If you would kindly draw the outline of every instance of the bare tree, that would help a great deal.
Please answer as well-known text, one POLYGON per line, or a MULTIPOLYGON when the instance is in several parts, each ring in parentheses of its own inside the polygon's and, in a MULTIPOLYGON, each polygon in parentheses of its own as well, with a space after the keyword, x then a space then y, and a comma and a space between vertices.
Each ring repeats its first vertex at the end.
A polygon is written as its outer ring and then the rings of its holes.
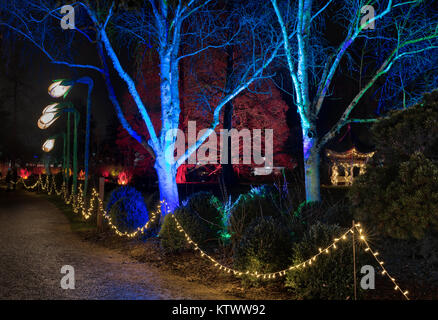
MULTIPOLYGON (((33 44, 46 55, 51 63, 98 72, 103 76, 108 90, 108 95, 116 111, 118 119, 127 132, 155 157, 154 167, 157 172, 161 199, 166 201, 171 211, 179 204, 176 176, 177 169, 209 136, 218 127, 221 109, 240 93, 265 76, 263 71, 273 61, 281 47, 281 43, 276 34, 265 32, 263 14, 267 10, 257 9, 258 15, 242 16, 235 30, 235 35, 245 34, 248 40, 246 45, 253 50, 245 50, 252 54, 245 65, 239 65, 239 78, 232 88, 228 88, 213 107, 211 127, 173 163, 165 158, 166 150, 172 149, 175 142, 175 136, 169 138, 168 132, 178 128, 180 119, 179 72, 179 64, 181 60, 229 44, 223 35, 227 27, 219 23, 220 6, 212 1, 190 0, 168 1, 164 0, 134 1, 131 8, 124 1, 108 3, 104 1, 85 1, 72 4, 75 10, 75 25, 73 30, 61 30, 59 23, 64 18, 56 1, 20 1, 0 0, 0 27, 19 35, 33 44), (155 50, 159 56, 161 112, 161 128, 155 128, 152 123, 146 102, 142 100, 127 67, 123 66, 120 57, 120 49, 133 43, 155 50), (116 73, 125 84, 148 131, 149 139, 135 131, 125 118, 122 107, 116 95, 110 75, 113 67, 116 73), (75 43, 77 34, 95 46, 97 55, 100 59, 100 65, 78 63, 80 57, 72 48, 75 43), (271 37, 268 42, 260 37, 262 33, 271 37)), ((263 8, 266 2, 260 2, 259 6, 263 8)))
MULTIPOLYGON (((378 80, 389 74, 394 69, 403 70, 402 65, 413 65, 423 72, 436 67, 428 55, 436 55, 438 32, 438 17, 433 7, 436 1, 422 1, 362 0, 340 1, 331 0, 324 2, 309 0, 285 1, 271 0, 272 6, 277 18, 278 33, 282 35, 286 62, 292 84, 292 92, 301 121, 305 172, 306 196, 307 201, 321 201, 319 169, 321 148, 334 137, 344 125, 351 123, 371 123, 377 119, 359 119, 352 117, 352 112, 360 103, 363 97, 381 84, 378 80), (336 75, 340 73, 341 66, 348 70, 354 70, 354 51, 366 45, 365 51, 378 50, 378 59, 364 71, 359 90, 349 104, 345 108, 335 124, 326 132, 318 132, 317 121, 326 99, 331 93, 336 75), (330 45, 325 25, 330 22, 342 27, 344 40, 338 45, 330 45)), ((402 80, 409 81, 409 68, 402 75, 402 80)), ((391 87, 401 86, 392 79, 391 87)))

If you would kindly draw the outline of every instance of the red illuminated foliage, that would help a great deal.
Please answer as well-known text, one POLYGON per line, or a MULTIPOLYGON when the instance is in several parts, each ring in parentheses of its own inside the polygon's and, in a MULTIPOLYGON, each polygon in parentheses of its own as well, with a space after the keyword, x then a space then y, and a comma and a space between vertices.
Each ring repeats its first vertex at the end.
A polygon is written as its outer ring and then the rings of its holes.
MULTIPOLYGON (((290 131, 286 119, 287 104, 282 100, 279 90, 269 81, 265 81, 256 87, 252 86, 252 92, 247 92, 236 97, 233 101, 233 128, 240 130, 245 128, 250 129, 274 129, 274 166, 293 168, 295 163, 285 147, 290 131)), ((181 103, 181 110, 180 129, 185 132, 187 141, 187 131, 188 121, 196 121, 196 131, 210 127, 213 115, 208 105, 215 105, 220 98, 220 92, 215 92, 212 88, 225 79, 225 63, 217 53, 218 58, 214 58, 214 63, 209 63, 195 75, 189 72, 186 66, 182 64, 180 93, 181 103), (209 95, 199 93, 207 90, 209 95)), ((151 155, 139 144, 120 126, 118 132, 116 143, 119 149, 124 155, 124 166, 132 169, 133 175, 154 174, 153 166, 154 161, 151 155)), ((159 92, 160 79, 152 58, 144 63, 143 70, 140 78, 137 82, 137 88, 148 107, 153 124, 159 131, 161 114, 159 92)), ((130 95, 126 93, 124 103, 126 117, 133 129, 149 138, 145 125, 136 111, 134 103, 130 95)), ((239 164, 233 166, 237 176, 242 177, 250 177, 252 167, 260 166, 239 164)), ((179 167, 177 175, 177 183, 186 182, 186 173, 193 170, 196 165, 186 164, 179 167)), ((204 166, 205 176, 211 176, 221 171, 220 165, 204 166)), ((216 129, 218 144, 220 137, 219 132, 223 127, 221 123, 216 129)), ((262 154, 265 148, 262 144, 262 154)))

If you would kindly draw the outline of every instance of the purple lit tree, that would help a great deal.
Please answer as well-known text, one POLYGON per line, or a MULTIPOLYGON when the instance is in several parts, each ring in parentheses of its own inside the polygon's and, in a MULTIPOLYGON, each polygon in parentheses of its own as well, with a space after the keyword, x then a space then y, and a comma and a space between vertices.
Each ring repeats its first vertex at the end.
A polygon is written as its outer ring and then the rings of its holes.
MULTIPOLYGON (((330 0, 325 2, 309 0, 287 1, 271 0, 272 7, 275 12, 278 32, 283 38, 285 60, 292 85, 291 94, 294 99, 301 122, 303 145, 306 192, 306 201, 320 201, 320 151, 339 131, 344 126, 351 123, 370 123, 377 120, 372 118, 353 118, 353 111, 360 104, 364 97, 380 90, 380 104, 404 101, 404 106, 414 103, 424 89, 437 84, 436 76, 429 79, 428 87, 418 80, 422 75, 436 68, 436 60, 438 44, 438 16, 434 7, 438 1, 424 1, 360 0, 342 1, 330 0), (339 75, 345 70, 354 73, 360 87, 354 97, 343 109, 334 125, 327 131, 318 130, 317 125, 324 103, 331 94, 339 75), (333 31, 344 38, 334 45, 333 31), (392 93, 385 97, 386 92, 392 93)), ((340 110, 329 110, 335 114, 340 110)))

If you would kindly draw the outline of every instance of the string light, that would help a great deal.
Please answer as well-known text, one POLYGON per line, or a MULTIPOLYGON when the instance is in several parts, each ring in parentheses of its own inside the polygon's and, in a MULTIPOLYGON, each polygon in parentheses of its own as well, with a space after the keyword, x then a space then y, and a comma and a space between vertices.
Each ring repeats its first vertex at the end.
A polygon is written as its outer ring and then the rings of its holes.
POLYGON ((408 296, 408 291, 403 291, 397 283, 395 278, 391 276, 383 265, 384 265, 384 261, 378 258, 379 253, 377 251, 375 252, 372 250, 364 235, 363 234, 363 230, 364 229, 360 228, 360 224, 356 225, 355 226, 356 230, 360 233, 359 234, 361 240, 365 245, 366 246, 365 250, 366 252, 370 252, 382 270, 381 274, 386 276, 393 282, 394 286, 394 290, 397 290, 401 292, 404 297, 408 300, 410 300, 408 296))
POLYGON ((89 201, 88 210, 86 204, 86 200, 83 196, 82 191, 82 185, 79 185, 77 196, 74 194, 73 185, 69 195, 68 187, 63 183, 59 191, 54 176, 52 176, 52 182, 47 175, 44 183, 41 174, 34 185, 26 185, 25 181, 21 178, 15 184, 22 183, 27 190, 33 190, 39 186, 40 186, 42 191, 46 191, 48 195, 52 195, 53 191, 57 196, 62 196, 65 204, 72 206, 73 212, 77 214, 80 213, 85 220, 87 220, 91 218, 95 209, 95 204, 97 200, 99 210, 105 219, 113 232, 120 237, 124 237, 133 238, 140 234, 144 234, 145 231, 148 230, 161 214, 161 207, 165 201, 161 201, 156 210, 152 212, 150 218, 146 224, 138 228, 133 232, 123 232, 118 229, 116 225, 112 223, 112 219, 104 208, 102 199, 100 199, 98 192, 93 187, 89 201))
POLYGON ((241 271, 225 266, 201 249, 197 243, 193 241, 167 206, 164 200, 160 201, 156 211, 152 211, 150 220, 143 226, 138 228, 133 232, 122 232, 112 223, 112 219, 104 209, 103 202, 95 188, 92 189, 87 210, 85 200, 81 191, 81 184, 79 187, 79 191, 77 195, 73 193, 73 185, 69 196, 67 186, 63 183, 60 190, 57 188, 54 176, 53 175, 51 184, 48 175, 44 184, 40 174, 37 181, 32 185, 26 185, 25 180, 21 177, 15 184, 22 183, 27 190, 33 190, 39 186, 50 195, 54 192, 58 197, 62 195, 65 203, 71 205, 75 213, 81 213, 85 220, 89 219, 94 211, 96 200, 98 204, 98 208, 110 227, 117 236, 132 238, 145 232, 155 221, 161 214, 161 207, 166 206, 168 215, 169 213, 174 220, 178 231, 182 233, 187 243, 193 247, 195 251, 199 252, 200 256, 210 261, 218 269, 228 274, 232 273, 238 276, 246 275, 256 278, 271 279, 275 279, 286 275, 287 271, 304 268, 312 265, 312 261, 316 261, 317 257, 323 254, 331 254, 330 248, 337 249, 336 243, 341 240, 346 240, 349 233, 354 234, 356 229, 359 234, 359 238, 365 245, 364 252, 370 252, 382 270, 381 274, 386 276, 394 283, 394 290, 400 291, 405 298, 410 301, 407 290, 403 291, 397 283, 395 278, 390 275, 384 266, 384 261, 378 258, 379 252, 373 251, 367 241, 360 223, 357 223, 338 238, 334 238, 333 242, 325 248, 319 248, 318 253, 301 263, 287 267, 287 268, 276 272, 268 273, 259 273, 256 271, 241 271))
MULTIPOLYGON (((325 249, 319 248, 319 252, 307 260, 299 264, 291 266, 283 270, 272 273, 259 274, 258 272, 243 271, 239 271, 225 266, 220 263, 200 249, 198 244, 194 242, 183 228, 173 213, 172 214, 168 208, 167 213, 170 213, 176 224, 177 228, 184 236, 188 244, 193 244, 195 250, 200 252, 201 257, 205 257, 213 263, 215 267, 228 273, 233 272, 233 274, 241 276, 243 274, 257 278, 263 277, 263 279, 274 279, 278 276, 282 276, 286 275, 286 272, 290 270, 302 268, 312 265, 312 261, 315 261, 317 257, 323 253, 330 254, 329 250, 331 247, 336 248, 336 244, 339 240, 339 238, 335 238, 333 242, 327 247, 325 249)), ((382 275, 387 275, 394 284, 396 290, 400 291, 407 300, 409 300, 408 291, 403 291, 397 284, 395 278, 391 277, 383 266, 384 262, 377 258, 378 252, 373 252, 368 243, 359 222, 343 234, 340 238, 345 240, 350 233, 354 234, 356 229, 359 233, 359 238, 366 244, 365 252, 370 252, 376 260, 382 269, 382 275)))
MULTIPOLYGON (((191 238, 183 228, 177 219, 168 209, 166 213, 171 214, 171 216, 174 220, 176 224, 177 230, 183 234, 187 243, 195 248, 195 251, 199 251, 201 257, 205 258, 210 261, 213 265, 220 270, 226 273, 232 273, 239 276, 244 275, 250 276, 256 278, 264 277, 262 279, 276 279, 276 277, 281 277, 286 275, 287 271, 307 267, 312 265, 312 261, 316 261, 317 257, 323 254, 327 255, 331 253, 330 248, 335 246, 335 245, 339 240, 337 237, 330 245, 323 249, 319 248, 319 253, 318 253, 301 263, 287 267, 287 268, 276 272, 268 273, 263 273, 261 274, 256 271, 240 271, 226 266, 222 264, 209 255, 199 247, 199 245, 191 239, 191 238)), ((351 228, 342 235, 341 238, 345 239, 352 230, 354 228, 351 228)))

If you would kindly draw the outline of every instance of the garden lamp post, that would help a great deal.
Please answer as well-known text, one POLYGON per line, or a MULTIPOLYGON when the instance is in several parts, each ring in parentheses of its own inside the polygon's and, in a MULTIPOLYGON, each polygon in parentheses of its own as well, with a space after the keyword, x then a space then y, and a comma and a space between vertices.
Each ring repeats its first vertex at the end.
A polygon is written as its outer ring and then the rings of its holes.
POLYGON ((49 87, 48 92, 51 97, 56 98, 66 97, 69 93, 73 86, 78 83, 82 84, 86 84, 88 87, 88 91, 86 113, 86 128, 85 141, 84 164, 85 173, 84 182, 84 188, 83 193, 85 197, 87 190, 88 185, 89 163, 89 155, 90 133, 91 106, 91 93, 93 89, 94 85, 93 80, 89 77, 85 76, 80 78, 75 79, 71 79, 55 80, 49 87))
MULTIPOLYGON (((67 126, 67 167, 69 167, 70 149, 70 113, 73 113, 74 119, 74 130, 73 153, 73 192, 76 193, 77 185, 77 175, 78 171, 77 158, 77 149, 78 141, 77 137, 78 125, 80 117, 79 112, 73 107, 72 103, 66 102, 58 103, 52 104, 46 107, 43 111, 43 113, 37 122, 40 129, 46 129, 50 127, 64 112, 68 113, 67 126)), ((52 142, 48 142, 48 148, 53 144, 54 146, 54 141, 52 142)))

